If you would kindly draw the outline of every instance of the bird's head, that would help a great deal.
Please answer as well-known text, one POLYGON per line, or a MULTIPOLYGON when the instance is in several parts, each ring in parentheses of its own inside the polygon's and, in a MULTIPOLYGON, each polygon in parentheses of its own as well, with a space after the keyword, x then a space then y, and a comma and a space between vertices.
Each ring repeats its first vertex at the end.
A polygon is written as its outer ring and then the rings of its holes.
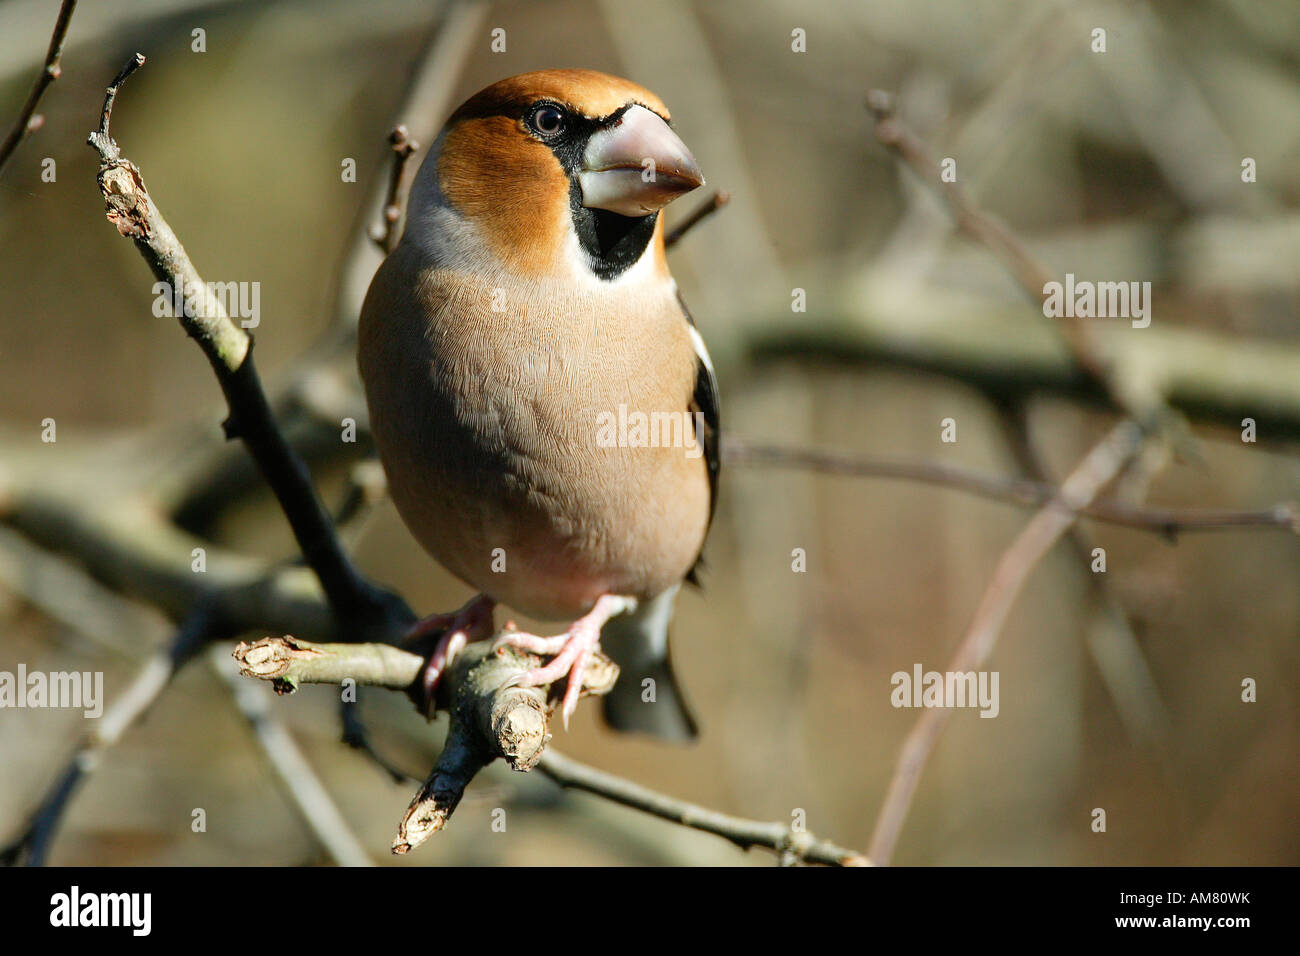
POLYGON ((648 249, 662 264, 662 224, 658 212, 675 198, 702 185, 703 176, 691 152, 670 127, 668 110, 655 94, 624 79, 589 70, 550 70, 523 74, 500 81, 475 94, 451 115, 412 186, 406 238, 433 248, 444 262, 489 254, 498 265, 524 275, 551 276, 582 268, 603 282, 614 279, 642 259, 648 249))

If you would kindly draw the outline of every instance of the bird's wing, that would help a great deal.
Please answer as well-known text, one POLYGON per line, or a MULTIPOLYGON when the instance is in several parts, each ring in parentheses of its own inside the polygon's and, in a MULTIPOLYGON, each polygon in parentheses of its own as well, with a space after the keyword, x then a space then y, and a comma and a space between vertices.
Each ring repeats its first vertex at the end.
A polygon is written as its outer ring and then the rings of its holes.
MULTIPOLYGON (((697 421, 695 413, 700 413, 703 421, 703 434, 697 434, 696 439, 703 444, 710 488, 709 523, 710 527, 717 504, 720 467, 720 406, 719 393, 713 364, 707 348, 679 291, 678 301, 689 327, 697 361, 695 388, 689 408, 693 422, 697 421)), ((702 551, 686 577, 693 584, 699 585, 697 573, 702 565, 702 551)))

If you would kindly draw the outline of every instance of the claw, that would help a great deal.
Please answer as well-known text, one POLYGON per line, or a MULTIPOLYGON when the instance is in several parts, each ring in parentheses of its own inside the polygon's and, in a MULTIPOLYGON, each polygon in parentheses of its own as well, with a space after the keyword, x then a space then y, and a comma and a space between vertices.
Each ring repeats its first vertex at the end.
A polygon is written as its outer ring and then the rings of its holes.
POLYGON ((485 595, 479 595, 453 613, 432 615, 416 622, 403 638, 403 644, 415 643, 436 633, 441 635, 422 672, 421 678, 429 717, 433 714, 436 687, 442 675, 458 653, 471 641, 481 640, 491 635, 494 601, 485 595))
POLYGON ((567 674, 567 683, 561 702, 560 712, 563 726, 568 731, 569 719, 576 710, 588 664, 599 647, 600 630, 607 620, 633 606, 631 599, 606 595, 598 600, 591 611, 572 625, 566 634, 550 637, 542 637, 517 631, 502 636, 495 646, 512 646, 540 656, 554 656, 549 663, 508 679, 506 686, 541 686, 551 684, 567 674))

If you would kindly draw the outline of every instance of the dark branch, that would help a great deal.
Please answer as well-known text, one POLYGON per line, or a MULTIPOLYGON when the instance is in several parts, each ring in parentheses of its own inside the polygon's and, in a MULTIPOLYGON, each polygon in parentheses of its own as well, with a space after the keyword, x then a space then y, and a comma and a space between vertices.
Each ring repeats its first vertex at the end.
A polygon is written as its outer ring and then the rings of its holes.
POLYGON ((817 838, 790 825, 744 819, 708 809, 658 792, 575 761, 551 749, 542 755, 536 768, 565 789, 582 790, 669 821, 725 838, 742 849, 760 847, 800 861, 836 866, 869 866, 872 862, 860 853, 817 838))
POLYGON ((118 86, 145 62, 143 56, 135 54, 108 89, 99 129, 88 140, 102 158, 97 176, 108 217, 122 235, 131 238, 157 278, 180 292, 184 305, 179 319, 186 332, 198 342, 215 371, 231 413, 225 424, 227 436, 241 438, 279 501, 306 561, 318 577, 342 629, 356 639, 389 635, 414 620, 414 616, 401 600, 371 584, 361 576, 343 550, 301 458, 292 450, 277 426, 252 358, 252 338, 228 316, 221 301, 203 280, 150 197, 137 166, 122 157, 108 130, 118 86))

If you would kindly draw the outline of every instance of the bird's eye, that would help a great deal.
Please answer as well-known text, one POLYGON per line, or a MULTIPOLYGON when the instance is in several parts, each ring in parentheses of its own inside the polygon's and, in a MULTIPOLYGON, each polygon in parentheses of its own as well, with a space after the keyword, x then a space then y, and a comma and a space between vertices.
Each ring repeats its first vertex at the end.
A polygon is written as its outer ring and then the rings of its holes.
POLYGON ((551 137, 557 135, 564 129, 566 118, 564 111, 553 105, 540 105, 532 111, 528 118, 528 124, 539 134, 546 137, 551 137))

